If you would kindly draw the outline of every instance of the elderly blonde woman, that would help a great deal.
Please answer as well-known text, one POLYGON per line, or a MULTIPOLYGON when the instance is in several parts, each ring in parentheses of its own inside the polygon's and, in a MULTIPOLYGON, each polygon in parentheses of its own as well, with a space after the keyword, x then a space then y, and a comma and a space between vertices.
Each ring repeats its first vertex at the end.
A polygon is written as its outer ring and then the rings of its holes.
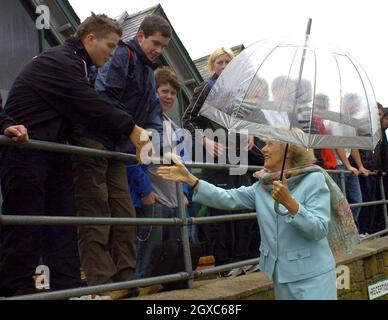
MULTIPOLYGON (((265 158, 264 169, 254 175, 260 180, 251 187, 242 187, 238 189, 226 190, 214 186, 193 176, 178 159, 174 159, 176 165, 171 167, 160 167, 158 174, 165 179, 176 181, 185 182, 195 189, 194 201, 214 207, 226 210, 245 209, 256 209, 262 240, 260 248, 260 266, 262 271, 274 281, 275 295, 277 299, 337 299, 336 283, 335 262, 332 251, 336 252, 339 241, 334 247, 330 248, 328 239, 330 218, 339 213, 347 219, 351 218, 351 214, 348 204, 335 184, 321 168, 312 164, 315 158, 312 150, 307 150, 301 147, 291 145, 287 156, 285 168, 285 177, 282 182, 278 181, 284 155, 285 145, 279 141, 267 141, 263 150, 265 158), (282 216, 274 212, 274 201, 280 202, 282 211, 288 211, 288 215, 282 216)), ((356 235, 353 224, 345 237, 353 240, 356 235)))

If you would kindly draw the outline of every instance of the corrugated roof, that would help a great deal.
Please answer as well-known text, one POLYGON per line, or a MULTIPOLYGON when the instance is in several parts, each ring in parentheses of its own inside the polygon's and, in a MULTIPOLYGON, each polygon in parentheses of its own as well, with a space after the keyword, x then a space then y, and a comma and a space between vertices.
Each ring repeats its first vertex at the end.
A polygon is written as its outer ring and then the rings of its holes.
MULTIPOLYGON (((209 73, 207 69, 207 63, 210 56, 211 55, 207 55, 207 56, 200 58, 194 61, 195 64, 203 79, 206 79, 210 77, 211 76, 209 73)), ((242 43, 241 45, 235 46, 232 48, 231 49, 235 55, 236 56, 242 51, 246 48, 244 46, 242 43)))

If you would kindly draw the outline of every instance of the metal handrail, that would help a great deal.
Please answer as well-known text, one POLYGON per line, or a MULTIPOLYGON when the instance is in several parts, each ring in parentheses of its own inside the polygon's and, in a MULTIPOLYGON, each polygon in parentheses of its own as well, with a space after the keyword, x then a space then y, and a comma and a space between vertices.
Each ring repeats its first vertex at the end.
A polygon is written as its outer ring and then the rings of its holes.
MULTIPOLYGON (((183 245, 183 251, 185 266, 185 272, 175 273, 175 274, 98 286, 95 286, 22 296, 10 298, 12 300, 36 300, 63 299, 96 293, 139 287, 182 280, 187 280, 189 287, 193 288, 193 279, 247 265, 258 264, 259 259, 251 259, 198 271, 193 271, 191 267, 191 258, 188 231, 190 225, 206 224, 219 222, 256 219, 256 213, 248 213, 224 215, 211 217, 191 218, 186 218, 181 184, 177 184, 178 196, 179 218, 153 218, 105 218, 83 217, 59 217, 37 216, 20 216, 0 215, 0 225, 175 225, 180 226, 183 245)), ((136 160, 136 156, 123 153, 87 148, 42 141, 32 140, 25 144, 21 145, 4 136, 0 136, 0 145, 6 145, 52 152, 80 155, 94 157, 101 157, 123 161, 131 161, 136 160)), ((263 167, 255 166, 240 166, 190 162, 186 164, 188 168, 195 168, 220 170, 236 168, 245 168, 251 171, 259 170, 263 167)), ((384 204, 388 204, 388 200, 385 199, 384 189, 382 189, 382 200, 364 203, 352 204, 351 207, 359 207, 384 204)), ((388 225, 387 208, 383 205, 386 225, 386 229, 373 235, 363 238, 362 242, 388 233, 388 225)), ((326 170, 330 173, 340 173, 343 181, 345 175, 351 172, 340 170, 326 170)), ((383 186, 383 177, 387 173, 379 173, 380 183, 380 190, 383 186)), ((152 158, 159 163, 160 159, 152 158)))
POLYGON ((62 226, 83 225, 88 225, 92 226, 101 225, 151 225, 155 226, 166 225, 177 225, 181 226, 185 224, 182 219, 176 218, 119 218, 115 217, 107 218, 79 217, 57 217, 20 215, 16 216, 12 215, 0 215, 0 225, 52 225, 62 226))
POLYGON ((375 239, 382 236, 388 235, 388 228, 385 228, 387 229, 378 232, 374 234, 370 235, 367 236, 362 238, 361 241, 362 242, 369 241, 367 240, 375 239))
MULTIPOLYGON (((12 146, 22 148, 61 153, 85 156, 101 158, 105 158, 122 161, 137 161, 136 156, 131 154, 124 153, 91 148, 88 148, 71 145, 35 140, 29 140, 29 142, 24 144, 17 143, 5 136, 0 135, 0 145, 12 146)), ((193 162, 185 162, 186 168, 211 169, 217 170, 234 169, 248 169, 252 171, 263 169, 259 166, 243 166, 227 164, 217 164, 193 162)), ((150 157, 150 161, 157 163, 163 163, 163 159, 155 157, 150 157)))
POLYGON ((64 299, 97 293, 102 293, 110 291, 149 286, 157 284, 175 282, 173 281, 195 279, 215 274, 235 268, 243 267, 247 265, 255 265, 259 263, 259 259, 258 258, 252 259, 228 264, 203 270, 196 270, 191 273, 183 272, 176 273, 174 274, 128 281, 124 282, 104 285, 90 286, 85 288, 71 289, 45 293, 33 294, 9 298, 4 300, 51 300, 64 299))

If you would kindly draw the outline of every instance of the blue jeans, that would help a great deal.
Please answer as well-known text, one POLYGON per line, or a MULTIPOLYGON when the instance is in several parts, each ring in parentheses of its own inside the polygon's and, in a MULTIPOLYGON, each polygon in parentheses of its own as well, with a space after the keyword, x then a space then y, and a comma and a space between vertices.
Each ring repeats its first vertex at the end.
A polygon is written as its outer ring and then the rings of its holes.
MULTIPOLYGON (((358 177, 351 174, 345 174, 345 181, 346 197, 349 203, 349 204, 360 203, 362 202, 362 195, 359 181, 358 177)), ((360 207, 356 208, 351 208, 355 222, 358 223, 358 219, 360 212, 361 208, 360 207)), ((340 174, 332 174, 333 179, 341 189, 342 191, 342 186, 341 181, 340 174)), ((339 165, 337 170, 347 170, 345 166, 343 165, 339 165)))
MULTIPOLYGON (((134 277, 135 279, 139 279, 151 276, 152 268, 152 254, 155 247, 170 239, 180 239, 180 232, 179 227, 173 226, 157 226, 141 225, 138 231, 137 254, 136 271, 134 277)), ((143 213, 138 213, 138 217, 145 218, 173 218, 178 217, 178 208, 171 208, 159 203, 143 207, 143 213)))

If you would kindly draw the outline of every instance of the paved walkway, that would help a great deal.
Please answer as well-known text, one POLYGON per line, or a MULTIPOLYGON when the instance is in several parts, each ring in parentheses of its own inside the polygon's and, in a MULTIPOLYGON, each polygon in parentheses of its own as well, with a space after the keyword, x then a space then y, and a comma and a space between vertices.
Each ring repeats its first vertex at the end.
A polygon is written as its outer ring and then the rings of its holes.
MULTIPOLYGON (((231 279, 222 279, 218 278, 213 280, 195 281, 193 289, 184 289, 147 295, 134 298, 131 300, 241 300, 248 299, 264 291, 268 291, 272 287, 272 283, 261 271, 247 275, 241 276, 231 279), (261 283, 260 288, 258 287, 258 283, 261 283)), ((273 299, 272 293, 267 298, 273 299)))

